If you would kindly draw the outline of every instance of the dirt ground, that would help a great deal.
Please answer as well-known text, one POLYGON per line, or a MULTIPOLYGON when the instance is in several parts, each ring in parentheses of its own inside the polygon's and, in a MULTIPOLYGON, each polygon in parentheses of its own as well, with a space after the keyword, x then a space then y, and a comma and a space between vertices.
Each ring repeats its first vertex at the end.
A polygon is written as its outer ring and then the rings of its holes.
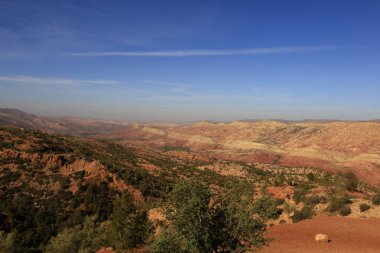
POLYGON ((266 233, 266 236, 274 239, 269 246, 259 251, 261 253, 380 253, 380 218, 374 218, 363 219, 359 218, 351 218, 320 216, 294 224, 284 224, 270 227, 266 233), (319 244, 314 241, 314 236, 318 233, 328 234, 330 242, 326 244, 321 243, 319 244))

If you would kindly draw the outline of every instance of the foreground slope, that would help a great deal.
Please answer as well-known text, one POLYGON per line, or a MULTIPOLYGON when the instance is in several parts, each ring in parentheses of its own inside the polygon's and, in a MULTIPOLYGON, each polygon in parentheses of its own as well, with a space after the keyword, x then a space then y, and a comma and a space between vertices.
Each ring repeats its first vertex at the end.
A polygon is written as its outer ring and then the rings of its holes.
POLYGON ((269 228, 267 236, 274 239, 269 246, 258 252, 261 253, 277 253, 281 252, 292 253, 304 253, 302 252, 315 253, 335 252, 344 253, 375 253, 380 252, 379 236, 380 230, 380 219, 359 219, 322 216, 313 219, 300 222, 296 224, 285 224, 269 228), (331 241, 328 243, 315 243, 314 236, 318 233, 327 234, 331 241))

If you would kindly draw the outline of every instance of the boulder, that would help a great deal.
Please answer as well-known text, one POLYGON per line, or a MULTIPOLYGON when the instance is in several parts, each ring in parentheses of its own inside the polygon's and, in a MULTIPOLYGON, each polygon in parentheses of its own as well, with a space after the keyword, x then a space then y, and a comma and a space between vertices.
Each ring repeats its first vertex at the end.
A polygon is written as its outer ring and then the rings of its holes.
POLYGON ((315 237, 315 241, 318 243, 327 243, 329 242, 329 238, 328 235, 324 234, 316 234, 315 237))

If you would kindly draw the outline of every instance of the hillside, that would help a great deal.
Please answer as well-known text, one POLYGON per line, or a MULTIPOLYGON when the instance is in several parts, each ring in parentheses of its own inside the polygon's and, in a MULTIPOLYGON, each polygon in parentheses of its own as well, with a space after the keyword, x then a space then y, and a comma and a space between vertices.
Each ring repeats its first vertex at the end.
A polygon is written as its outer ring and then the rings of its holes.
MULTIPOLYGON (((240 244, 244 240, 253 241, 256 248, 263 243, 262 234, 268 226, 275 224, 292 223, 318 215, 341 215, 354 217, 380 217, 380 204, 377 200, 376 189, 358 181, 353 174, 332 174, 305 167, 286 167, 262 163, 235 162, 203 153, 194 152, 187 148, 170 146, 160 147, 145 147, 129 143, 122 145, 106 140, 44 133, 39 131, 4 127, 0 127, 0 218, 0 236, 4 243, 0 246, 13 250, 5 252, 65 252, 62 247, 67 243, 71 253, 73 245, 94 252, 103 247, 111 247, 115 249, 129 249, 137 247, 142 251, 155 252, 156 248, 165 247, 161 244, 167 235, 174 236, 179 233, 186 238, 207 233, 218 238, 221 244, 206 247, 220 247, 231 238, 231 249, 240 246, 251 248, 240 244), (199 224, 198 228, 193 227, 193 219, 211 219, 206 224, 215 224, 210 227, 199 224), (225 231, 236 230, 236 234, 213 234, 225 225, 225 231), (226 225, 220 215, 230 215, 235 222, 226 225), (122 208, 123 212, 132 212, 127 220, 118 215, 122 208), (124 231, 127 244, 113 232, 124 231), (365 202, 370 210, 363 212, 357 210, 365 202), (185 216, 176 216, 171 209, 176 208, 178 215, 183 211, 185 216), (119 227, 118 223, 127 224, 131 227, 119 227), (139 236, 131 238, 130 231, 139 236), (192 202, 187 199, 200 198, 192 202), (201 208, 197 215, 196 208, 201 208), (86 241, 90 236, 92 241, 86 241)), ((174 242, 187 247, 180 238, 174 242)))
POLYGON ((318 168, 333 172, 346 171, 352 171, 360 178, 371 184, 376 186, 380 184, 380 122, 314 122, 246 121, 236 121, 228 123, 199 122, 185 125, 165 124, 140 124, 125 122, 81 119, 75 118, 53 118, 39 117, 18 111, 12 110, 0 110, 0 121, 9 126, 31 128, 49 132, 62 133, 81 136, 90 136, 112 140, 122 144, 129 144, 134 146, 165 147, 179 147, 190 148, 193 152, 210 157, 225 159, 232 161, 257 162, 287 166, 294 166, 318 168))

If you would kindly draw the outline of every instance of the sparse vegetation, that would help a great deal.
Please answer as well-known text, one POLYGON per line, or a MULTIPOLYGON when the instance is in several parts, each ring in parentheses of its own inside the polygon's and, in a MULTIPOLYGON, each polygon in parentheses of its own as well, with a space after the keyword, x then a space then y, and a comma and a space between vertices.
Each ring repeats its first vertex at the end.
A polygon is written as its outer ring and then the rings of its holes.
MULTIPOLYGON (((263 166, 215 159, 200 161, 168 156, 170 152, 188 153, 192 150, 168 147, 149 150, 123 146, 104 140, 47 134, 37 131, 0 128, 0 148, 10 149, 6 156, 0 157, 0 181, 1 185, 0 220, 0 249, 6 252, 94 252, 103 246, 110 246, 119 251, 132 251, 137 247, 147 248, 151 252, 242 252, 261 247, 266 243, 263 234, 267 226, 284 222, 290 216, 294 223, 314 216, 314 206, 324 202, 328 204, 327 212, 346 216, 351 212, 349 198, 344 194, 348 191, 357 191, 361 189, 356 178, 350 174, 333 175, 326 172, 318 173, 311 168, 293 168, 267 165, 263 166), (146 212, 153 207, 161 207, 167 220, 151 223, 146 212), (212 166, 228 171, 233 167, 245 172, 244 176, 223 175, 212 166), (290 192, 279 196, 275 193, 285 188, 290 192), (158 227, 161 233, 155 235, 152 230, 158 227), (21 149, 13 143, 23 144, 25 148, 21 149), (205 170, 197 166, 209 166, 205 170), (13 142, 12 136, 18 137, 13 142), (1 137, 7 133, 7 138, 1 137)), ((374 205, 380 202, 375 194, 372 199, 374 205)), ((367 207, 362 204, 359 209, 364 212, 367 207)))
POLYGON ((294 223, 298 222, 302 220, 308 219, 312 217, 314 213, 313 212, 313 206, 305 206, 299 211, 297 210, 295 211, 293 217, 292 215, 292 220, 294 223))
POLYGON ((375 205, 380 205, 380 194, 375 194, 372 198, 372 203, 375 205))
POLYGON ((345 206, 341 208, 340 207, 339 211, 338 211, 341 216, 346 216, 350 214, 351 214, 351 208, 349 206, 345 206))
MULTIPOLYGON (((346 205, 352 202, 351 201, 346 195, 342 196, 335 196, 331 197, 329 201, 329 205, 327 209, 330 213, 332 213, 340 211, 341 209, 345 209, 346 205)), ((343 211, 344 214, 346 210, 343 211)))
POLYGON ((356 191, 359 183, 358 179, 354 173, 350 172, 342 174, 339 175, 341 175, 346 188, 350 191, 356 191))
POLYGON ((370 209, 371 207, 371 206, 365 203, 361 203, 359 207, 360 208, 360 212, 364 212, 370 209))

